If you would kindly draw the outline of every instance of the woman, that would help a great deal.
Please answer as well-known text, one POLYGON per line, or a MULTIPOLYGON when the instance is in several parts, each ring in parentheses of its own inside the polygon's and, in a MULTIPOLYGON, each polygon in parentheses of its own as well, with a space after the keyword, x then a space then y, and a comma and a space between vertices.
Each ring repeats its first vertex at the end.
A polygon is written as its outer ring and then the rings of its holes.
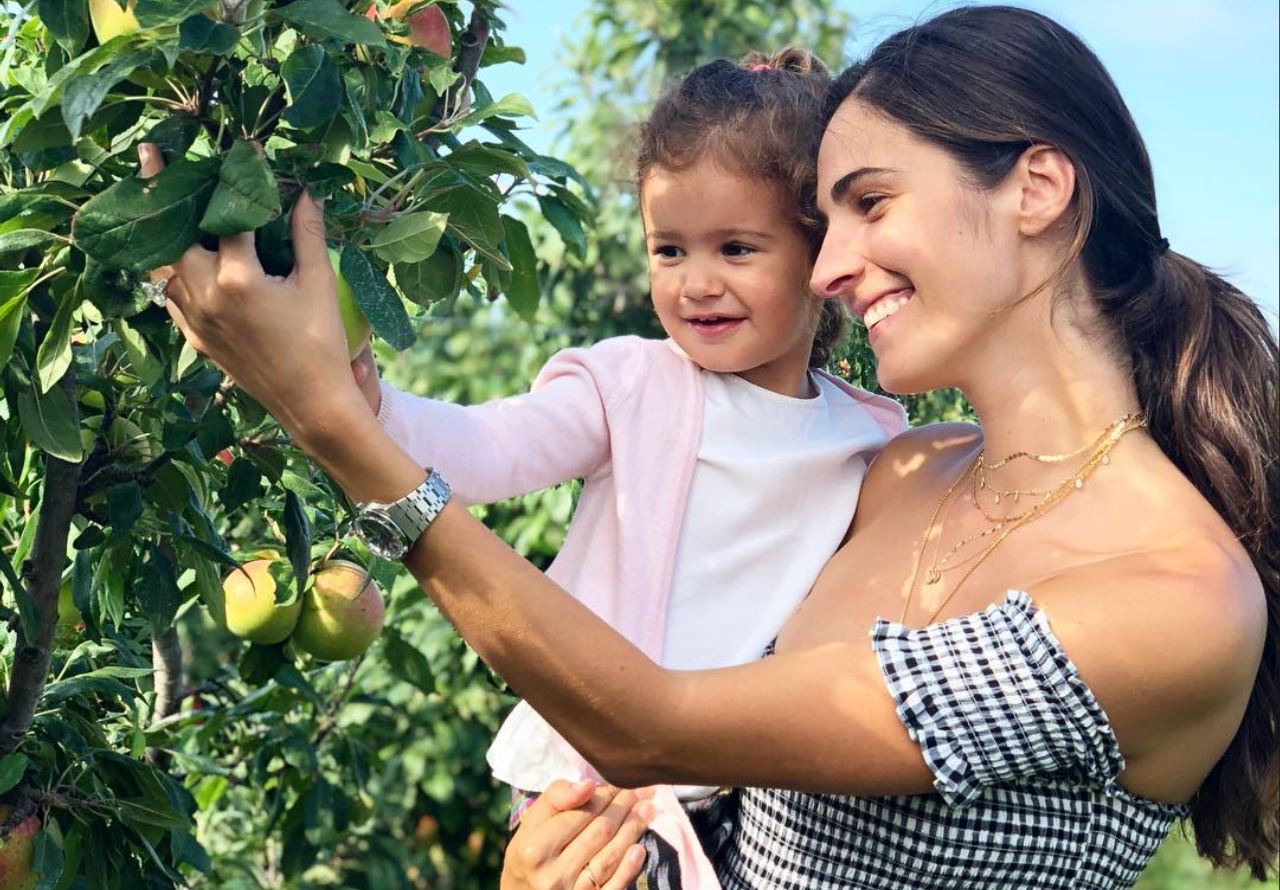
MULTIPOLYGON (((477 651, 612 781, 631 786, 660 782, 743 786, 737 829, 718 858, 725 887, 1130 887, 1175 819, 1190 813, 1202 853, 1219 862, 1241 861, 1258 875, 1276 856, 1278 566, 1275 339, 1250 300, 1166 244, 1159 231, 1150 166, 1133 122, 1100 63, 1076 37, 1035 12, 989 7, 953 11, 890 38, 834 86, 819 157, 818 204, 829 225, 812 284, 867 322, 883 386, 899 393, 960 385, 981 417, 981 428, 949 424, 920 428, 890 443, 867 478, 851 535, 761 663, 689 674, 660 669, 451 504, 414 543, 404 562, 477 651)), ((169 306, 184 333, 267 406, 355 500, 392 502, 421 484, 425 473, 380 431, 346 367, 318 211, 307 201, 294 213, 297 271, 286 281, 265 278, 247 235, 225 240, 218 255, 193 248, 179 264, 169 306)), ((549 802, 514 846, 510 885, 537 868, 536 883, 581 888, 626 881, 603 837, 563 830, 599 812, 557 813, 549 802)))

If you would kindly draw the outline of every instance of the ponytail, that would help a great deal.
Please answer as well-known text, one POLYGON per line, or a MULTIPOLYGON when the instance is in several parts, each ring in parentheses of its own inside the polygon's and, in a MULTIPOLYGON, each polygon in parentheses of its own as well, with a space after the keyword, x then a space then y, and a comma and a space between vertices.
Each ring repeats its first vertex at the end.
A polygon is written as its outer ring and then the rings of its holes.
POLYGON ((1276 500, 1280 494, 1280 433, 1277 429, 1280 356, 1276 338, 1256 304, 1228 282, 1187 257, 1167 250, 1153 257, 1151 283, 1142 293, 1098 302, 1129 349, 1140 401, 1153 439, 1227 522, 1248 552, 1263 582, 1267 607, 1267 630, 1261 665, 1240 728, 1192 801, 1191 819, 1199 852, 1217 865, 1246 866, 1259 881, 1275 863, 1280 844, 1277 834, 1280 786, 1280 519, 1276 500))

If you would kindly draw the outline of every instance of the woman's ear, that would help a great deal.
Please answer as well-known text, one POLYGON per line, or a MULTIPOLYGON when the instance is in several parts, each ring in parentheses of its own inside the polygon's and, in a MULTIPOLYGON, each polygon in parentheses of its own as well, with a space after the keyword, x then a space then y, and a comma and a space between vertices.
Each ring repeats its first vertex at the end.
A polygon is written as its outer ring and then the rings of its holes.
POLYGON ((1075 192, 1076 179, 1073 162, 1059 149, 1048 144, 1035 144, 1026 150, 1017 163, 1014 173, 1021 192, 1018 210, 1020 231, 1024 236, 1035 237, 1043 234, 1057 223, 1070 208, 1075 192))

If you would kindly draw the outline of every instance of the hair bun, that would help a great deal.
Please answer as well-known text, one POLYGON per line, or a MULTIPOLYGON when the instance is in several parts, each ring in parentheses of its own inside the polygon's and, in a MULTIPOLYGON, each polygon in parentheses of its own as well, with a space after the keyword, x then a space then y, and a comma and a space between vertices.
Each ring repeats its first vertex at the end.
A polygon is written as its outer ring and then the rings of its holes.
POLYGON ((796 47, 788 47, 771 55, 767 55, 756 51, 749 52, 741 61, 740 67, 750 70, 761 70, 765 68, 804 75, 818 75, 824 77, 831 76, 828 67, 814 54, 802 48, 796 47))

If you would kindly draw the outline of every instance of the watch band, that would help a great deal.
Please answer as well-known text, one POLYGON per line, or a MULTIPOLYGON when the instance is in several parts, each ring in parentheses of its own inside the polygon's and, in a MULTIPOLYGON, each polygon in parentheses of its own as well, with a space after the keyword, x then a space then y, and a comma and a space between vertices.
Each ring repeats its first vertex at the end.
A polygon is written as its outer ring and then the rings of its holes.
POLYGON ((432 468, 423 483, 416 489, 398 500, 387 505, 383 508, 405 537, 405 544, 410 548, 440 513, 451 496, 451 490, 445 479, 432 468))
POLYGON ((417 488, 392 503, 369 502, 361 505, 355 524, 356 531, 375 554, 383 558, 398 560, 412 547, 443 509, 451 497, 451 490, 446 480, 435 469, 430 469, 426 478, 417 488), (388 540, 384 535, 391 530, 396 540, 388 540))

